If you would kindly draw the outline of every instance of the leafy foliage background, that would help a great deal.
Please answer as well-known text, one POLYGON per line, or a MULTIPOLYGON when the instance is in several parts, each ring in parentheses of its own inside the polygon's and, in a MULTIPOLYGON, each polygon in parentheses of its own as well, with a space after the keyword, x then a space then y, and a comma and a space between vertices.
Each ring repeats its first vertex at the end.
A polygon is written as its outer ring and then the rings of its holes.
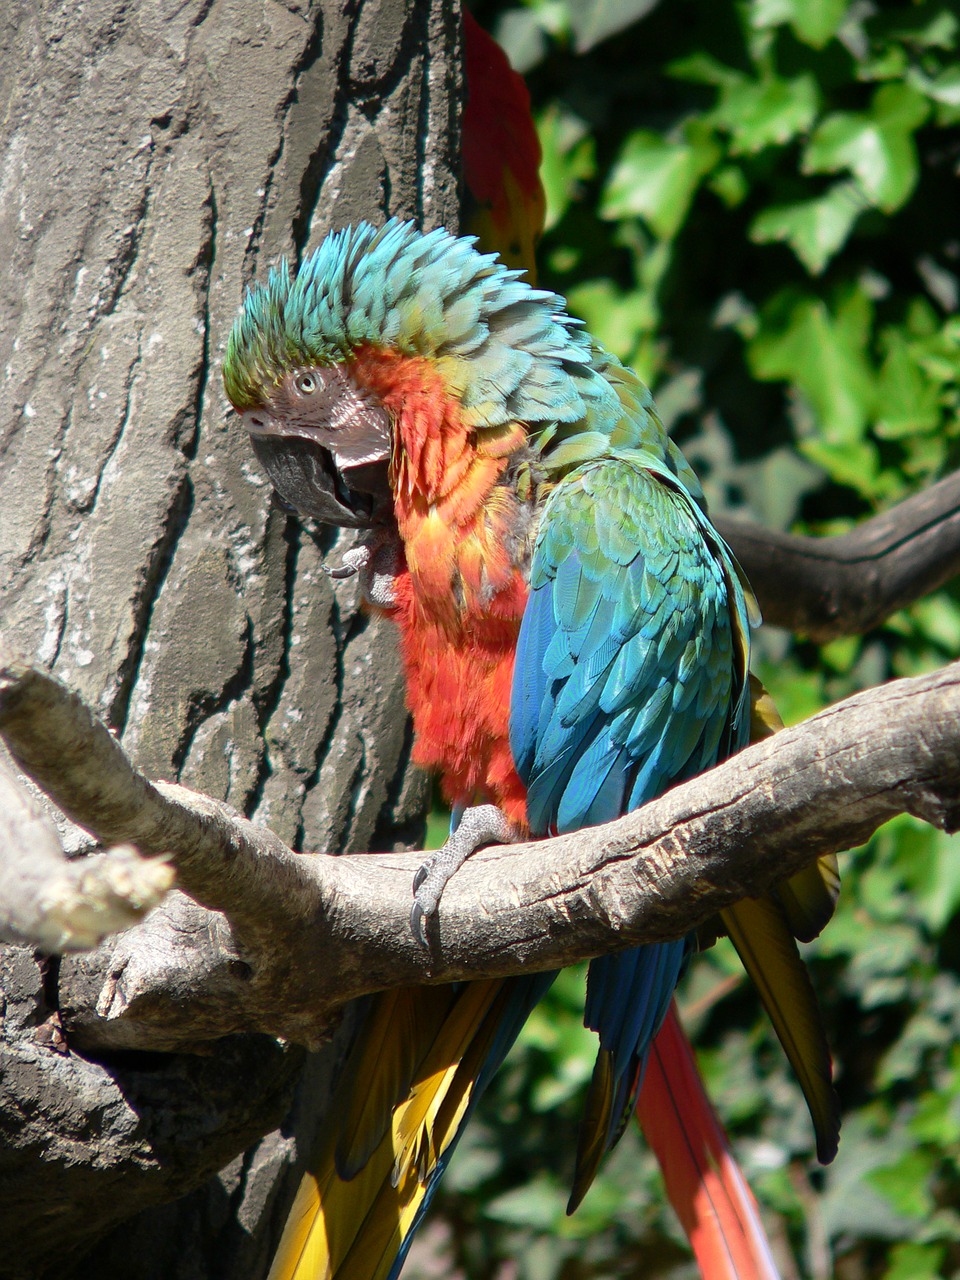
MULTIPOLYGON (((533 0, 523 7, 483 2, 474 9, 528 79, 543 144, 549 227, 541 250, 542 280, 565 295, 593 332, 650 383, 664 419, 706 481, 713 507, 800 532, 837 533, 955 468, 960 438, 960 226, 957 221, 960 144, 960 16, 954 4, 820 0, 533 0)), ((960 1275, 960 853, 958 841, 904 818, 843 859, 844 886, 836 918, 807 952, 833 1048, 844 1117, 839 1158, 821 1170, 799 1092, 732 950, 725 941, 695 960, 680 995, 711 1091, 760 1203, 786 1277, 907 1280, 960 1275)), ((438 1220, 411 1260, 410 1274, 429 1274, 431 1248, 472 1280, 577 1280, 588 1277, 688 1277, 697 1274, 638 1133, 630 1129, 576 1216, 564 1217, 582 1089, 592 1068, 596 1042, 581 1026, 583 974, 568 971, 535 1014, 462 1144, 444 1184, 438 1220)), ((842 696, 894 676, 929 670, 960 655, 960 595, 954 587, 893 618, 881 631, 820 647, 773 629, 758 633, 755 665, 789 724, 842 696)))

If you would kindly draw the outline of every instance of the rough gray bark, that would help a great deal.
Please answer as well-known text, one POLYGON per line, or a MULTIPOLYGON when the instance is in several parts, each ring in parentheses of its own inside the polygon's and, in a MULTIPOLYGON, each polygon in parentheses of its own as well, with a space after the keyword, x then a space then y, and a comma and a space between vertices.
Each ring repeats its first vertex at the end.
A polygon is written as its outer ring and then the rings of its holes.
MULTIPOLYGON (((284 254, 294 260, 332 224, 391 212, 449 224, 457 219, 458 20, 441 0, 332 0, 278 4, 88 0, 82 5, 12 0, 0 15, 0 239, 0 348, 7 373, 0 392, 0 618, 7 645, 51 668, 95 706, 149 776, 180 780, 269 823, 289 843, 333 849, 403 846, 418 831, 423 783, 405 768, 409 747, 398 668, 390 630, 365 620, 349 590, 333 593, 319 569, 321 552, 275 504, 224 410, 218 360, 244 285, 284 254)), ((215 1056, 97 1063, 59 1051, 56 964, 40 966, 26 950, 4 951, 0 1149, 0 1236, 5 1274, 86 1274, 253 1277, 263 1270, 278 1179, 294 1145, 290 1134, 239 1155, 285 1112, 303 1054, 256 1036, 237 1037, 215 1056), (235 1164, 196 1197, 141 1220, 133 1237, 78 1265, 78 1254, 124 1216, 195 1186, 232 1158, 235 1164)), ((82 830, 64 828, 68 849, 90 844, 82 830)))

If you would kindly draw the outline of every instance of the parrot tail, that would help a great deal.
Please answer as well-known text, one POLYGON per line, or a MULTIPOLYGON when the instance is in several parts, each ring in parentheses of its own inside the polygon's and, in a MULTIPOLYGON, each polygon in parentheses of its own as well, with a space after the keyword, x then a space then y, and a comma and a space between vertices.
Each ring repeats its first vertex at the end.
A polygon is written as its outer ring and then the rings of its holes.
POLYGON ((531 112, 529 91, 522 77, 512 69, 504 51, 464 7, 463 11, 464 59, 467 99, 462 119, 462 147, 465 196, 464 229, 477 236, 483 252, 497 252, 510 267, 525 269, 532 284, 536 277, 535 249, 544 227, 546 204, 544 189, 540 179, 541 147, 531 112))
POLYGON ((760 1218, 758 1206, 734 1158, 725 1133, 708 1098, 674 1003, 651 1047, 636 1108, 638 1122, 661 1167, 668 1196, 689 1239, 704 1280, 781 1280, 760 1218))
POLYGON ((269 1274, 269 1280, 394 1280, 475 1103, 506 1054, 533 1008, 556 975, 538 974, 518 979, 470 982, 448 987, 400 989, 374 997, 366 1022, 345 1065, 330 1113, 331 1126, 310 1158, 269 1274))

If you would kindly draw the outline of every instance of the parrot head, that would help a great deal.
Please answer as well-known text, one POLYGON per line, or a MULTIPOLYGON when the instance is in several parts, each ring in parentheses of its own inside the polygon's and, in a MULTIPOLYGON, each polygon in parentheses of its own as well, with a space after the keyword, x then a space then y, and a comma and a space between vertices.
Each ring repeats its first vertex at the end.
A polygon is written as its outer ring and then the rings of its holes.
POLYGON ((354 384, 343 364, 325 365, 308 360, 296 363, 257 405, 239 411, 255 452, 279 494, 297 510, 326 524, 359 528, 371 528, 389 509, 388 473, 391 450, 391 423, 385 408, 354 384))
POLYGON ((452 530, 465 530, 497 487, 509 486, 524 504, 576 466, 610 448, 635 450, 694 487, 697 480, 664 435, 644 385, 592 340, 553 292, 536 289, 494 255, 477 252, 474 237, 457 237, 440 228, 423 233, 413 223, 391 220, 381 227, 361 223, 330 233, 292 276, 285 263, 249 292, 228 340, 223 369, 225 390, 274 486, 294 508, 326 524, 371 530, 402 522, 405 510, 429 512, 452 530))
POLYGON ((389 507, 388 469, 391 450, 391 420, 383 406, 351 378, 342 343, 325 340, 319 329, 315 335, 305 321, 320 305, 318 273, 306 272, 292 282, 284 262, 279 271, 271 272, 267 286, 251 291, 229 338, 224 365, 224 383, 228 395, 250 437, 255 452, 280 496, 302 513, 330 525, 361 528, 372 527, 389 507), (318 287, 308 291, 296 287, 308 278, 318 287))
POLYGON ((424 240, 409 224, 390 223, 379 230, 365 223, 330 234, 293 277, 284 262, 270 274, 266 285, 250 290, 228 341, 223 372, 225 389, 251 439, 252 446, 278 493, 300 512, 329 525, 367 529, 387 520, 391 511, 389 477, 395 423, 380 397, 356 377, 356 356, 363 350, 392 347, 413 354, 418 346, 418 335, 405 337, 397 320, 398 308, 407 307, 407 329, 417 324, 410 301, 423 288, 421 256, 410 250, 424 240))

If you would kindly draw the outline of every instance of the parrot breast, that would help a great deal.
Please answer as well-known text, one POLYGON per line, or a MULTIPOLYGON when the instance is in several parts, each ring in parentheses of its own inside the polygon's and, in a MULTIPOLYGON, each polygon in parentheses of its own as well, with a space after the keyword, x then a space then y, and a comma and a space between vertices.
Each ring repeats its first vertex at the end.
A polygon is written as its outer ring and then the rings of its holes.
POLYGON ((498 805, 517 826, 526 826, 525 789, 516 772, 509 746, 508 722, 515 649, 526 600, 533 504, 520 498, 516 462, 527 449, 526 431, 515 421, 497 432, 478 433, 463 423, 459 400, 448 392, 438 369, 427 359, 369 347, 357 352, 350 371, 355 381, 376 395, 395 423, 390 482, 404 562, 394 585, 394 605, 387 611, 398 627, 407 679, 407 699, 415 731, 414 762, 440 773, 445 798, 452 804, 471 804, 482 798, 498 805))

